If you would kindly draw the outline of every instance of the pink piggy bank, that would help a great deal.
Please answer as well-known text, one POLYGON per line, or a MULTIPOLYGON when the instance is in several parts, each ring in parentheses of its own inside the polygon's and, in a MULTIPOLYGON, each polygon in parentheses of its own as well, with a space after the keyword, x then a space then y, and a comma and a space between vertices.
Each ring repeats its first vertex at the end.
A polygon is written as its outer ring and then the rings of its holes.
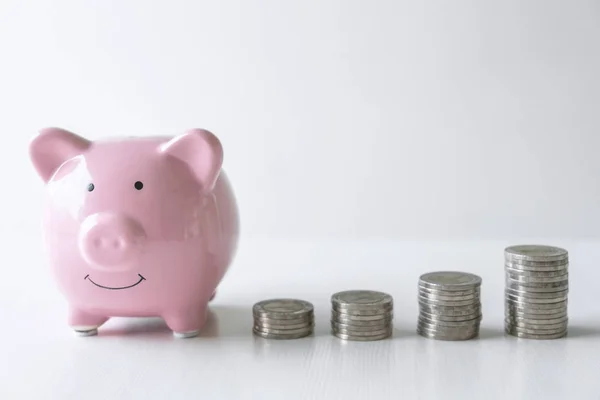
POLYGON ((35 170, 45 183, 44 242, 50 266, 59 287, 69 303, 68 325, 81 335, 97 334, 98 328, 111 317, 162 317, 176 337, 192 337, 198 335, 206 321, 208 305, 233 259, 237 247, 239 224, 236 200, 228 179, 222 170, 223 152, 220 141, 210 132, 198 128, 174 137, 124 138, 110 140, 92 141, 59 128, 50 128, 41 131, 30 143, 30 157, 35 170))

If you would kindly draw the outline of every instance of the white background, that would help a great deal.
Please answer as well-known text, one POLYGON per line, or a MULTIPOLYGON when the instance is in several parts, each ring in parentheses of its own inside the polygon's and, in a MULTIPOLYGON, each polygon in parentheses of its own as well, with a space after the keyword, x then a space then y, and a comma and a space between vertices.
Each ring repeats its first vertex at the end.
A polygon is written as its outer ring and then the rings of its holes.
POLYGON ((599 398, 600 388, 590 373, 597 365, 599 306, 589 298, 598 265, 593 246, 600 232, 599 182, 600 114, 600 4, 593 1, 404 1, 396 0, 130 1, 53 1, 1 0, 0 5, 0 102, 2 209, 1 238, 6 259, 0 287, 5 316, 2 328, 0 398, 127 398, 204 395, 208 398, 328 398, 401 394, 415 398, 479 398, 478 394, 507 396, 508 381, 526 389, 520 398, 599 398), (226 335, 195 343, 194 352, 172 342, 161 327, 156 334, 166 340, 146 341, 144 335, 109 336, 103 341, 77 341, 65 330, 62 300, 43 265, 39 228, 41 184, 27 158, 27 143, 44 126, 59 126, 89 137, 176 134, 194 126, 210 129, 224 142, 225 166, 238 195, 243 233, 239 255, 215 305, 226 335), (502 337, 502 246, 523 241, 564 245, 572 253, 574 336, 561 344, 519 344, 502 337), (470 342, 465 356, 449 344, 442 350, 423 346, 443 346, 414 338, 416 280, 421 272, 453 268, 479 272, 487 283, 489 344, 470 342), (327 336, 327 299, 333 291, 363 286, 392 292, 400 308, 398 341, 341 351, 340 344, 327 336), (248 334, 250 304, 270 295, 307 297, 320 304, 322 336, 314 340, 317 351, 302 350, 313 343, 257 345, 248 334), (456 365, 441 369, 451 358, 484 386, 469 386, 456 365), (258 378, 277 377, 262 394, 255 392, 258 378))
POLYGON ((0 122, 5 140, 3 165, 12 166, 4 181, 14 187, 20 183, 19 196, 10 196, 10 204, 36 211, 39 182, 33 180, 25 154, 27 140, 42 126, 61 126, 94 139, 107 136, 174 134, 193 126, 215 131, 225 145, 225 166, 236 187, 243 216, 243 232, 250 236, 413 237, 599 236, 600 225, 598 172, 600 168, 600 112, 600 6, 595 1, 519 0, 491 1, 306 0, 298 1, 4 1, 0 2, 0 122))

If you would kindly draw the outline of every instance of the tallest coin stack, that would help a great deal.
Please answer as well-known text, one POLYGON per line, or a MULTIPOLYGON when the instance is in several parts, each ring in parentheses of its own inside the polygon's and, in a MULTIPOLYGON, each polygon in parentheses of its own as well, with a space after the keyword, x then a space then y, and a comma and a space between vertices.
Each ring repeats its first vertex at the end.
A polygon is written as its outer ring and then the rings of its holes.
POLYGON ((505 329, 506 333, 517 337, 529 339, 557 339, 567 336, 568 317, 567 313, 568 297, 568 272, 569 260, 567 251, 556 247, 536 245, 522 245, 505 248, 505 329))

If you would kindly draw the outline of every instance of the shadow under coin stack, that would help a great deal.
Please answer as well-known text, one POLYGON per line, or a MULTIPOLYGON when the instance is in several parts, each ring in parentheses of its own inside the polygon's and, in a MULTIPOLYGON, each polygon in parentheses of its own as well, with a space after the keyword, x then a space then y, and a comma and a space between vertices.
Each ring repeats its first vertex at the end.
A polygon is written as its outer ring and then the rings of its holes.
POLYGON ((417 328, 417 333, 424 337, 439 340, 456 341, 473 339, 479 335, 480 323, 482 319, 482 311, 480 293, 482 280, 479 276, 469 273, 450 271, 441 271, 428 273, 420 276, 418 293, 419 313, 417 328))
POLYGON ((254 320, 253 333, 258 336, 268 339, 298 339, 308 336, 314 332, 314 308, 312 304, 303 300, 291 299, 271 299, 256 303, 253 307, 253 318, 254 320))
POLYGON ((513 336, 528 339, 558 339, 567 336, 568 317, 567 313, 568 303, 568 252, 561 248, 537 245, 521 245, 505 248, 505 332, 513 336))
POLYGON ((361 341, 373 341, 385 339, 391 336, 393 331, 393 298, 388 294, 376 291, 360 290, 352 290, 333 294, 331 298, 332 307, 331 322, 332 334, 337 337, 344 340, 361 341))

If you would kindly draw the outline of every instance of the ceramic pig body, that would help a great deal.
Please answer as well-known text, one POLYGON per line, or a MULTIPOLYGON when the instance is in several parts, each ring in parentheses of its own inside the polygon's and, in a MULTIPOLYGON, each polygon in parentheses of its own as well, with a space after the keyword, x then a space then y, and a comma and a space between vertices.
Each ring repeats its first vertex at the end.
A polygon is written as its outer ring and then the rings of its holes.
POLYGON ((85 334, 96 334, 98 327, 111 317, 161 316, 177 337, 192 337, 198 335, 206 320, 208 305, 234 257, 238 239, 238 213, 235 196, 225 173, 222 169, 223 155, 221 144, 213 134, 205 130, 192 130, 175 137, 126 138, 110 140, 92 141, 62 129, 50 128, 42 131, 30 144, 30 156, 35 169, 46 184, 43 230, 48 259, 58 285, 70 305, 69 325, 76 331, 85 334))

